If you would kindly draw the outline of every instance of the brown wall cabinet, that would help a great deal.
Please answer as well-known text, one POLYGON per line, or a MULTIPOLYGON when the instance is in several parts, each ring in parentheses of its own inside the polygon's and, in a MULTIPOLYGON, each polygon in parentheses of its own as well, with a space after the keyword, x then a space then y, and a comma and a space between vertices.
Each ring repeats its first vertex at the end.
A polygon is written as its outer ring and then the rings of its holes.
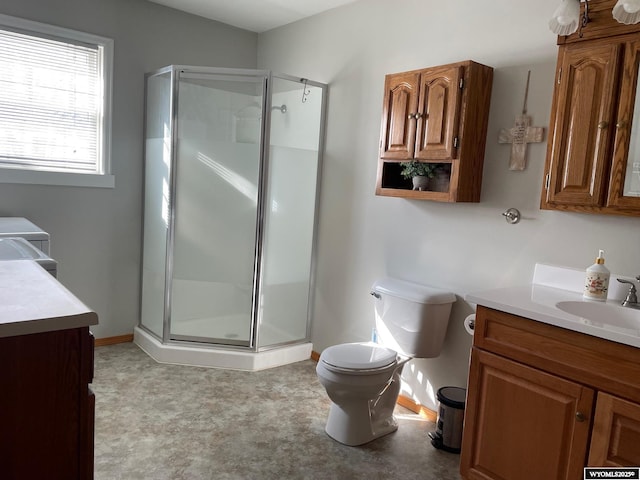
POLYGON ((385 91, 383 107, 376 194, 380 195, 450 202, 479 202, 493 73, 493 68, 469 61, 385 76, 385 91), (411 180, 402 179, 400 163, 411 160, 434 163, 438 165, 436 179, 428 191, 413 191, 411 180))
POLYGON ((480 306, 477 310, 471 361, 461 457, 461 473, 464 479, 501 480, 507 479, 530 480, 545 478, 560 480, 582 479, 584 466, 636 466, 640 464, 640 349, 593 337, 480 306))
POLYGON ((633 118, 640 113, 640 105, 635 104, 640 62, 640 25, 622 25, 613 20, 610 13, 616 0, 590 0, 590 21, 583 29, 582 37, 577 33, 568 37, 560 37, 556 79, 551 118, 551 139, 548 146, 541 205, 545 209, 621 215, 640 215, 640 119, 633 118))
POLYGON ((43 479, 52 480, 88 480, 93 478, 94 415, 95 399, 89 387, 93 376, 93 338, 87 327, 73 329, 0 338, 0 457, 0 478, 7 480, 43 479))

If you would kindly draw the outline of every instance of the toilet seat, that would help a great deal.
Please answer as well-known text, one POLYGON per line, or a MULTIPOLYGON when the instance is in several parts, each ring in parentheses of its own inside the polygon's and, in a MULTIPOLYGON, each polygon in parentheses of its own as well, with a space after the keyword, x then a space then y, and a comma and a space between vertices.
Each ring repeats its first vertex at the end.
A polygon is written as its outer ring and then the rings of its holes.
POLYGON ((329 347, 323 351, 320 360, 327 369, 334 372, 357 375, 376 374, 395 367, 397 363, 398 356, 394 350, 374 344, 368 343, 348 343, 329 347))

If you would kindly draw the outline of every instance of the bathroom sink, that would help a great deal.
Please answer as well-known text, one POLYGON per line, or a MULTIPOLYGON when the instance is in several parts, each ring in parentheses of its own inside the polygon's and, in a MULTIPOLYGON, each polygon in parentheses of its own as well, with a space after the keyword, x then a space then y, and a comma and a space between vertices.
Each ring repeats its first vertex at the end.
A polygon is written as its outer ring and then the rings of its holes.
MULTIPOLYGON (((629 286, 615 281, 610 281, 608 294, 610 299, 606 302, 583 300, 584 278, 584 269, 570 269, 537 264, 533 280, 530 285, 517 285, 469 293, 464 297, 468 302, 532 320, 637 348, 640 348, 640 310, 621 306, 622 301, 629 292, 629 286)), ((620 277, 613 275, 612 280, 616 278, 632 279, 628 277, 620 277)))
POLYGON ((610 303, 598 303, 586 301, 562 301, 555 304, 557 308, 567 313, 578 316, 595 326, 607 329, 622 331, 632 331, 637 333, 640 329, 640 310, 624 307, 610 303))

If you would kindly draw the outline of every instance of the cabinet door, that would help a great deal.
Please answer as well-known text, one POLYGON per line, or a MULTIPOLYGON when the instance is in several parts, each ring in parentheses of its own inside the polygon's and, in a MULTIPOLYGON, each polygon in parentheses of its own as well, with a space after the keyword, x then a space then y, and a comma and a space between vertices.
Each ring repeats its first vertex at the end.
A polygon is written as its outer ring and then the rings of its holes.
POLYGON ((82 398, 79 362, 81 338, 85 329, 71 329, 35 334, 0 338, 0 452, 0 478, 10 480, 34 479, 59 480, 72 480, 85 479, 81 472, 78 455, 80 438, 80 414, 82 398))
POLYGON ((472 353, 467 404, 465 415, 461 462, 461 472, 464 479, 574 480, 582 477, 583 468, 585 464, 594 391, 581 385, 478 349, 474 347, 472 353))
POLYGON ((640 405, 600 392, 597 399, 589 457, 589 465, 610 467, 623 466, 640 466, 640 405))
POLYGON ((420 75, 420 94, 418 106, 417 135, 415 150, 415 158, 431 160, 448 160, 456 158, 458 130, 461 93, 461 82, 463 71, 462 66, 445 69, 429 69, 420 75))
POLYGON ((576 44, 562 46, 554 101, 553 142, 548 153, 550 160, 547 182, 546 201, 548 205, 599 206, 604 204, 611 151, 611 135, 621 44, 603 43, 591 46, 576 44))
POLYGON ((382 118, 380 154, 380 158, 403 160, 413 158, 415 142, 416 123, 415 116, 417 110, 419 73, 409 72, 399 74, 387 75, 385 81, 385 93, 382 118))
POLYGON ((608 206, 640 211, 640 97, 637 92, 640 62, 640 41, 635 41, 625 45, 624 67, 621 82, 619 107, 617 115, 616 124, 613 161, 610 179, 610 186, 608 198, 608 206))

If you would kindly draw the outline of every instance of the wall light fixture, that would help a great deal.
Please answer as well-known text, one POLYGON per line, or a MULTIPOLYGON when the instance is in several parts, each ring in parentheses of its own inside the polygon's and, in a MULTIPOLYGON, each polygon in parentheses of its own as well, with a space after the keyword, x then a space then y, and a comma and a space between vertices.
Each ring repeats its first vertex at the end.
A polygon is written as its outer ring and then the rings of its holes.
MULTIPOLYGON (((560 4, 556 9, 552 17, 549 21, 549 27, 552 32, 558 35, 565 36, 576 32, 579 26, 585 27, 589 21, 589 0, 561 0, 560 4), (580 10, 580 1, 585 3, 584 11, 581 17, 580 10)), ((618 22, 624 24, 635 24, 640 22, 640 0, 618 0, 612 11, 613 18, 618 22)))
POLYGON ((551 31, 558 35, 569 35, 577 31, 580 20, 580 4, 579 0, 561 0, 560 4, 555 11, 552 17, 549 21, 549 27, 551 31))
POLYGON ((613 16, 619 23, 628 24, 626 25, 640 23, 640 0, 618 0, 612 11, 613 16))

